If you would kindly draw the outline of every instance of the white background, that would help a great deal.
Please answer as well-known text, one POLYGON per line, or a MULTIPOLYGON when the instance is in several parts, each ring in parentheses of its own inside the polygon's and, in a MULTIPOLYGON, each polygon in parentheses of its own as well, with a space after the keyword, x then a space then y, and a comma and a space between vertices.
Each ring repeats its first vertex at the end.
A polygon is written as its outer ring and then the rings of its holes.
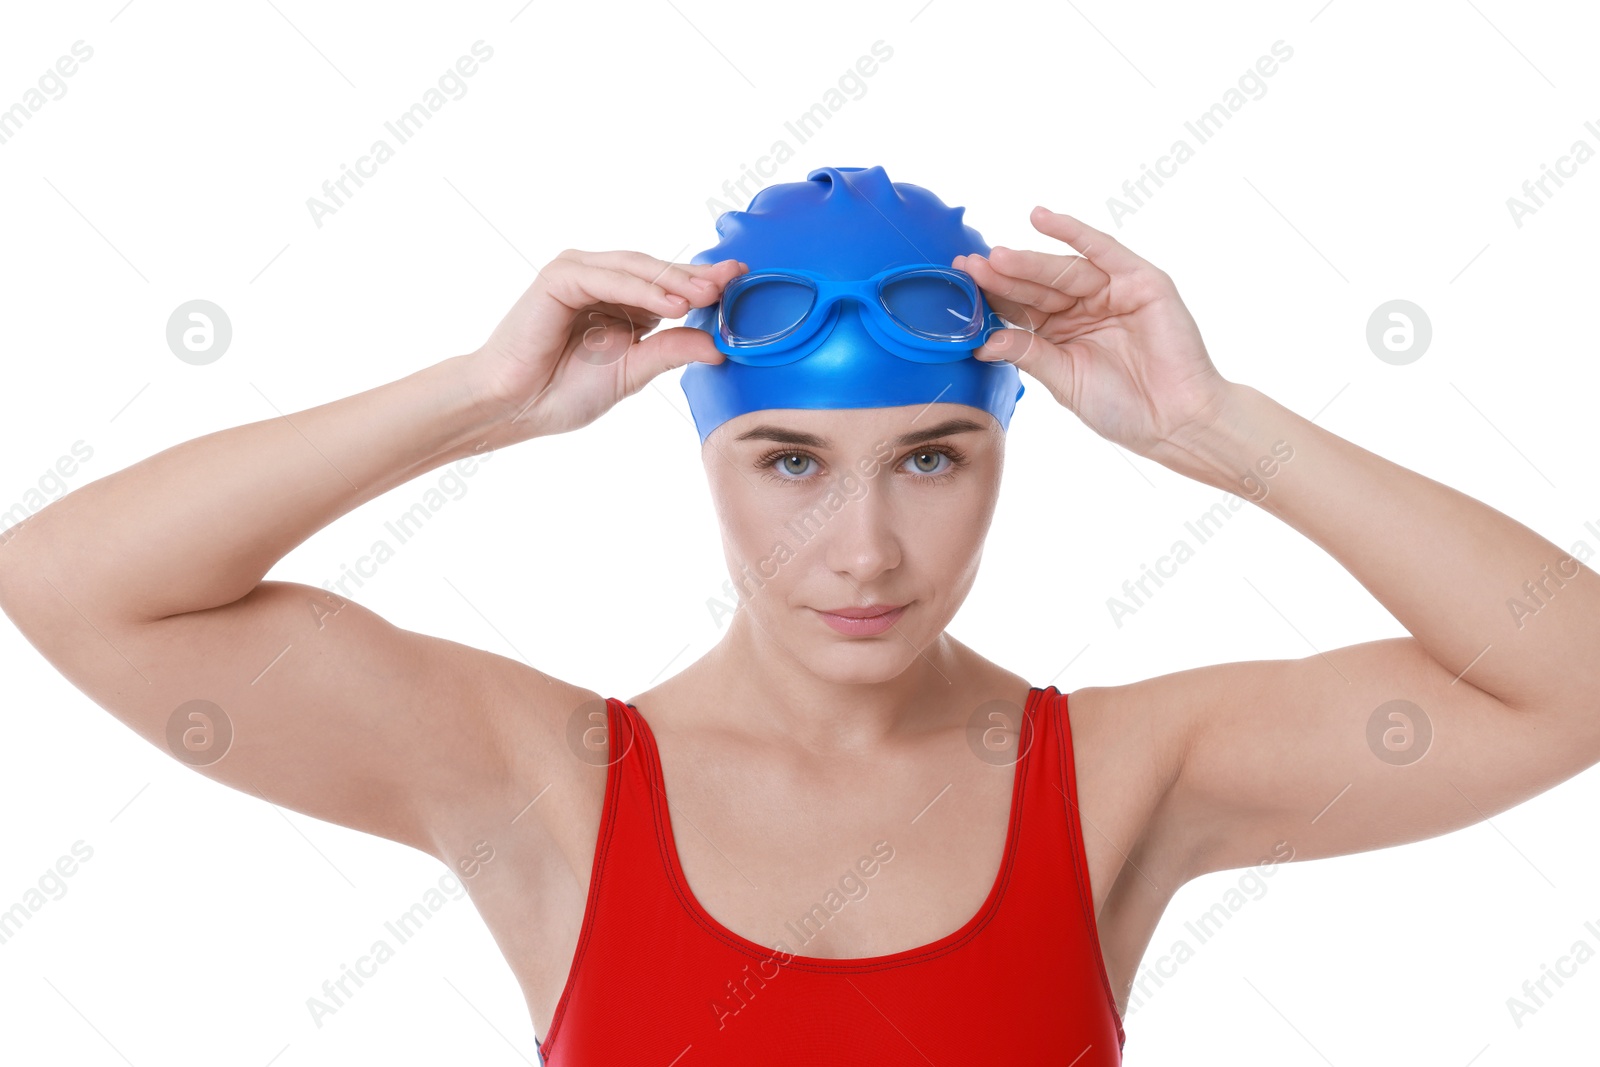
MULTIPOLYGON (((873 166, 937 192, 992 243, 1061 250, 1026 221, 1036 202, 1113 229, 1106 199, 1168 147, 1279 39, 1294 55, 1116 234, 1175 277, 1219 368, 1334 432, 1501 509, 1560 545, 1600 544, 1594 463, 1594 247, 1600 161, 1590 162, 1519 228, 1505 202, 1600 120, 1593 50, 1600 22, 1588 5, 1338 0, 1272 4, 736 3, 342 5, 101 0, 75 5, 8 5, 0 32, 0 108, 13 104, 79 39, 94 55, 0 152, 2 336, 0 509, 20 501, 79 439, 93 449, 73 488, 188 438, 362 391, 478 345, 540 266, 563 248, 634 248, 682 260, 714 242, 714 211, 748 203, 721 190, 783 138, 796 153, 769 180, 796 181, 817 165, 873 166), (494 57, 320 229, 305 204, 481 38, 494 57), (224 358, 198 368, 175 359, 164 338, 172 309, 199 297, 223 306, 235 332, 224 358), (1394 297, 1417 302, 1433 321, 1432 347, 1405 367, 1379 361, 1364 341, 1368 314, 1394 297), (893 54, 804 145, 786 128, 881 39, 893 54)), ((80 838, 94 855, 0 952, 0 1060, 89 1064, 532 1062, 534 1035, 514 979, 469 901, 454 901, 319 1030, 305 1003, 446 872, 428 857, 219 787, 146 743, 71 686, 9 626, 0 627, 1 908, 11 906, 80 838)), ((1289 865, 1127 1021, 1129 1065, 1258 1060, 1282 1064, 1566 1064, 1596 1044, 1600 962, 1589 964, 1519 1029, 1505 1002, 1600 921, 1600 862, 1593 851, 1600 771, 1590 771, 1484 824, 1405 848, 1289 865)), ((398 624, 513 656, 609 695, 629 696, 701 655, 720 636, 704 605, 727 576, 676 371, 579 432, 501 451, 355 597, 398 624)), ((1006 483, 978 584, 950 631, 1038 685, 1103 686, 1217 661, 1290 657, 1404 632, 1394 618, 1324 552, 1270 515, 1249 506, 1119 629, 1105 603, 1222 494, 1107 444, 1032 383, 1013 420, 1006 483)), ((280 562, 271 577, 321 584, 357 557, 444 472, 433 472, 345 516, 280 562)), ((1186 885, 1153 938, 1148 964, 1241 877, 1226 871, 1186 885)))

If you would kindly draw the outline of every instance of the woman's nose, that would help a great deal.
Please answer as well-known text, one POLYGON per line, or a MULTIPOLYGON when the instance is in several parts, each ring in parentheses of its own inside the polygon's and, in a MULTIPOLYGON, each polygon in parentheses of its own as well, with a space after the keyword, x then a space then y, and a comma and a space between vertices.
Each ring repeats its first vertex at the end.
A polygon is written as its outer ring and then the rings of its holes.
MULTIPOLYGON (((901 563, 901 538, 908 532, 901 530, 891 496, 876 480, 861 479, 859 494, 845 497, 842 505, 829 521, 823 533, 826 565, 832 570, 850 577, 857 583, 868 583, 901 563)), ((888 473, 880 470, 877 477, 882 480, 888 473)))

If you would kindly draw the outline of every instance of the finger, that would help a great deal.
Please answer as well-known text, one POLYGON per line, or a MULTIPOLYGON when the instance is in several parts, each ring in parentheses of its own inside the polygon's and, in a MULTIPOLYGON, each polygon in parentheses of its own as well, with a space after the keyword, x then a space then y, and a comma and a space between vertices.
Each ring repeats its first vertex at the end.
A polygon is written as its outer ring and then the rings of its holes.
POLYGON ((658 375, 694 362, 713 364, 721 363, 725 358, 704 331, 689 327, 673 327, 653 334, 638 341, 628 353, 624 388, 627 395, 632 395, 658 375))
POLYGON ((689 307, 689 300, 633 273, 585 263, 568 257, 564 253, 543 272, 546 292, 571 313, 592 305, 606 303, 622 306, 628 316, 653 314, 662 317, 675 317, 685 314, 689 307))
POLYGON ((715 281, 720 285, 725 285, 727 281, 750 270, 748 264, 732 258, 711 263, 679 263, 675 265, 696 276, 715 281))
POLYGON ((642 335, 656 328, 664 318, 681 318, 687 311, 680 311, 663 315, 633 306, 601 301, 586 306, 580 313, 590 325, 612 323, 620 327, 625 326, 631 330, 632 340, 636 343, 642 335))
POLYGON ((1002 274, 1040 284, 1074 297, 1085 297, 1104 289, 1109 283, 1111 277, 1084 256, 1068 256, 1029 250, 1020 250, 995 245, 985 259, 1002 274))
POLYGON ((954 265, 968 272, 983 290, 991 306, 1009 321, 1024 324, 1031 328, 1041 325, 1047 315, 1075 304, 1075 299, 1055 290, 998 272, 987 260, 979 256, 960 256, 954 265))
POLYGON ((709 264, 681 263, 676 265, 692 273, 709 279, 715 277, 722 285, 734 277, 749 271, 749 265, 736 259, 730 258, 709 264))
POLYGON ((1030 215, 1030 221, 1040 232, 1065 242, 1109 274, 1125 274, 1143 270, 1154 270, 1154 266, 1134 253, 1112 236, 1094 228, 1072 216, 1054 212, 1037 205, 1030 215))
POLYGON ((662 320, 663 316, 640 308, 607 302, 598 302, 585 308, 581 313, 589 322, 607 319, 626 324, 636 330, 652 330, 662 320))
POLYGON ((675 266, 689 274, 691 286, 695 291, 690 303, 696 307, 703 307, 719 300, 728 283, 738 276, 749 271, 748 265, 735 259, 728 259, 712 264, 676 264, 675 266), (701 289, 694 285, 697 280, 707 283, 707 288, 701 289))
POLYGON ((681 295, 693 306, 704 306, 719 298, 722 287, 743 269, 738 260, 730 259, 711 264, 683 264, 661 260, 642 252, 627 250, 595 252, 568 250, 579 262, 633 274, 661 287, 666 291, 681 295))
POLYGON ((986 343, 974 351, 974 356, 986 362, 1008 362, 1042 382, 1054 396, 1065 395, 1064 384, 1069 376, 1069 354, 1042 336, 1026 330, 1006 329, 993 333, 986 343))

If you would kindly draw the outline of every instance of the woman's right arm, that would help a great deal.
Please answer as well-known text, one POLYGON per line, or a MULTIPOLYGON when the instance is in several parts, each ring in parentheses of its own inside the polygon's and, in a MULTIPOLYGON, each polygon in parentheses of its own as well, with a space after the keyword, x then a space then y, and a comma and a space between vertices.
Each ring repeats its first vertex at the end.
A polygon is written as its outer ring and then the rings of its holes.
POLYGON ((349 510, 439 466, 515 442, 581 426, 667 368, 720 357, 700 330, 671 329, 640 339, 662 319, 713 302, 736 267, 669 265, 635 253, 568 252, 547 265, 482 348, 361 393, 279 418, 228 428, 179 444, 72 492, 7 531, 0 540, 0 606, 35 647, 71 682, 144 738, 216 780, 295 810, 440 854, 440 832, 452 811, 510 786, 529 758, 576 763, 561 742, 567 713, 596 695, 487 652, 401 628, 325 588, 262 578, 288 551, 349 510), (520 740, 531 727, 545 743, 512 767, 507 722, 494 721, 512 687, 522 693, 520 740), (712 281, 709 291, 689 284, 692 276, 712 281))

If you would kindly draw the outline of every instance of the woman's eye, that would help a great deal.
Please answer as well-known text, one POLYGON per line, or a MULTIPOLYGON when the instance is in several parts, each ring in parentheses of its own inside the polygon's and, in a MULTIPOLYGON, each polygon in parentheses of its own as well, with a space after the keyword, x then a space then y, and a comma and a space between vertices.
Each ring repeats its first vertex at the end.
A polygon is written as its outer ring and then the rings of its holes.
POLYGON ((815 462, 813 458, 803 454, 795 453, 779 457, 775 465, 783 474, 795 477, 802 477, 808 472, 808 464, 815 462))
POLYGON ((917 471, 924 474, 933 474, 942 473, 944 469, 939 466, 940 461, 950 462, 950 458, 946 453, 935 451, 923 451, 907 456, 907 462, 917 471))

